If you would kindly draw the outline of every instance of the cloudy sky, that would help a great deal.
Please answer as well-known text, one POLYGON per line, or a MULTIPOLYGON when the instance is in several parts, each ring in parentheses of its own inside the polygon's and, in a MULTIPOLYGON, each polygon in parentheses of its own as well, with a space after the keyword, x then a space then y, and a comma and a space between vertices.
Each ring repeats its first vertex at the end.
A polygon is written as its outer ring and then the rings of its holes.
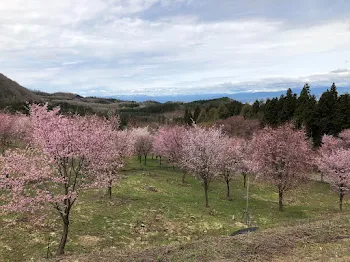
POLYGON ((161 95, 207 93, 233 93, 245 91, 273 91, 293 87, 307 81, 313 86, 319 85, 330 86, 333 81, 339 86, 350 86, 350 1, 346 0, 158 0, 67 0, 53 1, 31 0, 1 0, 0 9, 0 72, 15 80, 27 88, 49 92, 66 91, 87 95, 107 96, 136 94, 161 95))

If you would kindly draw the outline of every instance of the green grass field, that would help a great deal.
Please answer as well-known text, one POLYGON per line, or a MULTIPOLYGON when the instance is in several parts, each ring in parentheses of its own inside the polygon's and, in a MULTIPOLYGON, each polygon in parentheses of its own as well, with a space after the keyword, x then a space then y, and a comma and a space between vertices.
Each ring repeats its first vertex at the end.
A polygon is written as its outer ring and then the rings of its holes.
MULTIPOLYGON (((192 177, 187 176, 185 185, 181 183, 182 173, 163 162, 162 166, 155 160, 148 159, 147 166, 139 163, 136 158, 129 161, 119 182, 114 185, 112 200, 108 199, 104 189, 84 191, 72 210, 69 237, 65 257, 69 261, 71 256, 81 256, 83 261, 92 254, 110 252, 117 254, 137 254, 146 250, 157 250, 165 245, 170 247, 193 245, 206 241, 220 242, 234 231, 244 227, 242 218, 245 208, 245 191, 241 175, 231 182, 231 200, 226 200, 226 186, 223 180, 213 181, 210 185, 209 200, 210 208, 205 208, 204 192, 200 182, 192 177)), ((266 232, 291 227, 296 228, 330 219, 334 217, 347 219, 345 225, 349 227, 350 202, 346 197, 343 214, 339 214, 336 193, 332 192, 328 184, 316 181, 309 182, 285 194, 285 211, 278 212, 278 197, 276 188, 257 181, 251 181, 250 189, 250 208, 252 224, 260 227, 258 237, 266 232)), ((38 227, 27 222, 25 216, 8 216, 0 217, 0 261, 30 261, 45 260, 50 232, 57 232, 51 237, 50 249, 53 256, 59 241, 61 226, 59 218, 54 212, 47 227, 38 227)), ((159 250, 166 262, 166 256, 159 250)), ((197 261, 191 257, 190 261, 197 261)))

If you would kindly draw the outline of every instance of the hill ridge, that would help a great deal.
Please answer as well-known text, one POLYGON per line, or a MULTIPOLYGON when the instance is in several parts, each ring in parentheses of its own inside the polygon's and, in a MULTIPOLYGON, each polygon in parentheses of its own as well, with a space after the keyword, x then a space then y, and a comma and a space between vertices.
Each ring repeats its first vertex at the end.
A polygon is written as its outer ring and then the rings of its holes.
POLYGON ((29 101, 36 101, 40 100, 38 96, 28 89, 22 86, 15 81, 0 73, 0 103, 5 105, 13 103, 17 103, 29 101))

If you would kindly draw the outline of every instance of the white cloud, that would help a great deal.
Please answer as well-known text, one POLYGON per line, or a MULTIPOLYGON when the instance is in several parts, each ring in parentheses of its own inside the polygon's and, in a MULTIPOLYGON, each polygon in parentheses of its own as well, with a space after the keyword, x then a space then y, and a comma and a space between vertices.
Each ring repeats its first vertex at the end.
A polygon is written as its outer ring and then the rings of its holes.
MULTIPOLYGON (((349 22, 345 20, 326 21, 303 27, 293 27, 284 20, 254 17, 226 20, 202 20, 199 14, 166 14, 158 19, 144 18, 150 9, 157 8, 158 13, 189 1, 181 0, 135 0, 131 1, 117 0, 87 0, 83 1, 65 0, 57 1, 13 0, 2 0, 0 7, 0 35, 1 71, 25 86, 36 89, 83 92, 93 90, 101 95, 136 92, 155 94, 162 92, 196 92, 198 88, 205 91, 207 86, 218 88, 220 83, 263 83, 268 78, 312 80, 315 73, 321 72, 323 83, 334 78, 334 73, 326 73, 338 68, 345 68, 350 57, 350 41, 349 22)), ((346 72, 337 72, 342 74, 342 83, 349 84, 346 72)))

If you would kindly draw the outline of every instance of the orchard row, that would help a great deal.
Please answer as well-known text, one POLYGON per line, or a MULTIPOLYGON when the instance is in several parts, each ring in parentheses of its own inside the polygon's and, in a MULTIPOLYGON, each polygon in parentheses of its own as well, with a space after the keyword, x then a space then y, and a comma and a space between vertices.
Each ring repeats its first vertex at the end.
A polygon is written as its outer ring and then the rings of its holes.
POLYGON ((206 206, 209 207, 208 191, 211 180, 222 177, 227 186, 227 197, 230 197, 230 182, 235 175, 242 175, 245 179, 248 173, 265 182, 271 183, 277 187, 279 198, 279 209, 283 211, 283 196, 286 191, 309 179, 312 173, 321 172, 339 195, 340 210, 342 210, 343 197, 350 191, 350 130, 345 130, 337 137, 323 136, 321 149, 315 150, 302 130, 295 130, 289 123, 272 129, 268 127, 255 131, 251 138, 231 137, 224 133, 220 127, 180 126, 165 126, 153 131, 146 127, 119 130, 119 120, 117 116, 111 116, 106 119, 95 116, 59 115, 59 107, 49 111, 47 106, 31 105, 29 116, 19 115, 0 114, 0 144, 2 152, 0 159, 0 200, 1 212, 28 213, 36 214, 37 223, 45 218, 45 208, 54 208, 62 220, 63 227, 61 239, 57 253, 62 254, 66 245, 72 208, 81 191, 85 189, 107 187, 110 198, 112 194, 112 183, 117 180, 126 160, 135 154, 146 163, 148 154, 154 154, 161 159, 165 159, 183 171, 183 181, 186 174, 196 176, 203 184, 206 206))

